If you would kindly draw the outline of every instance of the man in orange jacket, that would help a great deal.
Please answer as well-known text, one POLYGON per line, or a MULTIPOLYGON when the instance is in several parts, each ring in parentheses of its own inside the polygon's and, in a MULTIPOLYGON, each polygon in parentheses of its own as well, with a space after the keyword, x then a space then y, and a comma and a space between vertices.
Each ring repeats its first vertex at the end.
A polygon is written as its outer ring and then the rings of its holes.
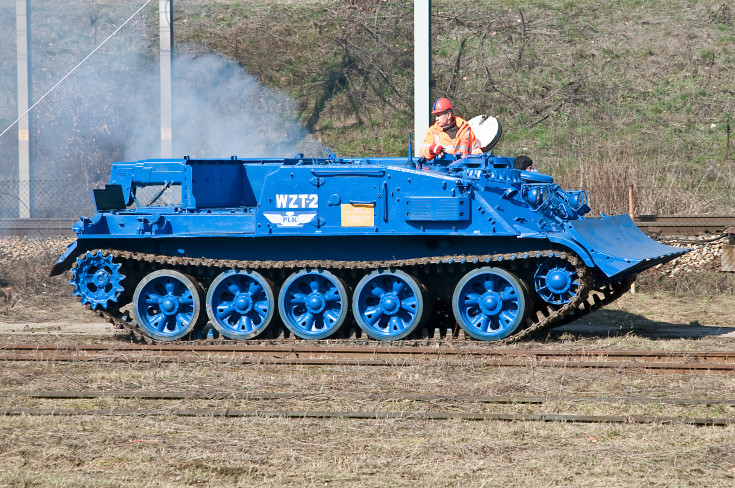
POLYGON ((450 100, 444 97, 435 100, 432 111, 436 118, 435 124, 428 128, 422 145, 419 150, 419 156, 431 160, 444 153, 463 157, 469 154, 482 154, 482 149, 469 125, 464 119, 453 115, 453 109, 450 100))

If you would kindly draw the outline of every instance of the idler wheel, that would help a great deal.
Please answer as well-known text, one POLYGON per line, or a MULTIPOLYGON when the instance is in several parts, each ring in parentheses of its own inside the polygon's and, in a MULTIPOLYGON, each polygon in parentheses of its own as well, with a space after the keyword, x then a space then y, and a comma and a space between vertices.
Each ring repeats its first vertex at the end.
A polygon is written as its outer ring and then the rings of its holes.
POLYGON ((563 259, 557 257, 553 257, 542 262, 537 269, 534 275, 534 283, 535 289, 539 296, 545 301, 549 303, 558 305, 569 303, 578 293, 580 286, 580 282, 577 270, 571 263, 563 259))

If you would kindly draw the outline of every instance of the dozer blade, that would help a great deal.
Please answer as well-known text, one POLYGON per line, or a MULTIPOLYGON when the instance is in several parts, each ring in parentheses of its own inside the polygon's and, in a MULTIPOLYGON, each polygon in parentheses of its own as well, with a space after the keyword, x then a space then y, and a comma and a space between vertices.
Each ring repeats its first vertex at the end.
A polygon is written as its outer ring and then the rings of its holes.
POLYGON ((596 265, 610 278, 619 279, 639 273, 658 264, 667 262, 689 251, 689 249, 669 246, 660 243, 650 238, 637 227, 628 214, 585 219, 570 222, 571 226, 570 232, 579 243, 587 249, 596 265))

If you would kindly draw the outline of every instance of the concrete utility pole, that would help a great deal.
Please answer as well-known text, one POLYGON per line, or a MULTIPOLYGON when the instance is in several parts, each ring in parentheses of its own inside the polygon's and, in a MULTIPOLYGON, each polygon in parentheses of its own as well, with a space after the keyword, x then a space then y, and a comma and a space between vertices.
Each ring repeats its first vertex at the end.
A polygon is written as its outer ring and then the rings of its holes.
POLYGON ((430 116, 429 109, 430 105, 431 71, 431 0, 414 0, 414 149, 416 155, 422 143, 425 132, 430 124, 430 116))
POLYGON ((172 158, 172 72, 173 50, 173 0, 159 0, 159 20, 160 42, 160 78, 161 100, 161 158, 172 158))
POLYGON ((16 0, 17 67, 17 81, 18 89, 17 93, 18 127, 18 186, 19 218, 30 218, 31 209, 30 196, 30 126, 28 110, 31 103, 31 91, 30 87, 31 71, 31 47, 30 0, 16 0))

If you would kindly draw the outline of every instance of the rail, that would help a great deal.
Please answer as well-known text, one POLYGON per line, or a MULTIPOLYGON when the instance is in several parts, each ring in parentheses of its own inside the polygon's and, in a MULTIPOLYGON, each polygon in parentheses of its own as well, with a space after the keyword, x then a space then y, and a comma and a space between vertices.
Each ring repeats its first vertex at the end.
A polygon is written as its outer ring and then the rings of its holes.
POLYGON ((631 424, 683 425, 725 427, 735 424, 735 419, 724 417, 671 417, 628 415, 607 416, 591 415, 495 413, 443 411, 437 412, 413 411, 310 411, 260 410, 214 409, 120 409, 91 409, 87 408, 65 409, 55 408, 14 408, 0 409, 0 416, 6 417, 17 416, 45 416, 68 417, 78 416, 89 417, 194 417, 217 418, 263 418, 387 420, 428 421, 451 420, 478 421, 535 422, 631 424))
POLYGON ((13 403, 13 407, 0 409, 1 416, 39 416, 152 417, 163 416, 221 418, 251 418, 328 419, 434 421, 451 420, 484 421, 591 423, 647 424, 671 424, 705 426, 729 426, 735 424, 735 418, 727 416, 717 417, 692 416, 693 413, 701 414, 701 408, 732 406, 735 400, 720 398, 682 398, 579 396, 496 396, 474 395, 422 395, 398 393, 324 392, 315 393, 301 391, 279 392, 211 392, 66 390, 56 391, 0 391, 0 398, 13 403), (573 405, 581 402, 604 404, 621 414, 614 415, 556 414, 560 405, 573 405), (678 415, 672 416, 630 414, 625 404, 671 405, 678 407, 678 415), (97 400, 104 405, 106 399, 120 399, 142 401, 131 407, 99 408, 100 403, 91 403, 84 407, 76 403, 69 405, 64 400, 80 400, 84 399, 97 400), (322 404, 358 405, 363 408, 368 405, 379 406, 382 410, 320 410, 304 409, 303 401, 322 404), (549 408, 549 412, 497 412, 484 410, 482 406, 487 404, 549 408), (198 400, 206 400, 209 405, 204 409, 198 400), (296 400, 295 405, 283 404, 290 400, 296 400), (396 403, 401 406, 399 410, 394 409, 396 403), (39 405, 38 400, 47 402, 39 405))
POLYGON ((0 344, 0 361, 125 362, 145 361, 185 363, 202 361, 241 364, 369 366, 422 365, 430 364, 501 367, 560 367, 568 369, 590 368, 595 369, 639 370, 663 373, 732 373, 735 369, 735 353, 719 351, 696 352, 692 351, 560 351, 538 350, 498 350, 470 347, 427 347, 383 345, 375 346, 296 346, 263 344, 259 345, 216 345, 212 344, 170 345, 120 345, 113 347, 101 345, 83 345, 73 348, 35 344, 0 344))
POLYGON ((0 218, 0 236, 4 235, 21 236, 40 236, 44 237, 55 236, 72 236, 74 235, 71 229, 76 219, 29 218, 28 219, 6 218, 0 218))

